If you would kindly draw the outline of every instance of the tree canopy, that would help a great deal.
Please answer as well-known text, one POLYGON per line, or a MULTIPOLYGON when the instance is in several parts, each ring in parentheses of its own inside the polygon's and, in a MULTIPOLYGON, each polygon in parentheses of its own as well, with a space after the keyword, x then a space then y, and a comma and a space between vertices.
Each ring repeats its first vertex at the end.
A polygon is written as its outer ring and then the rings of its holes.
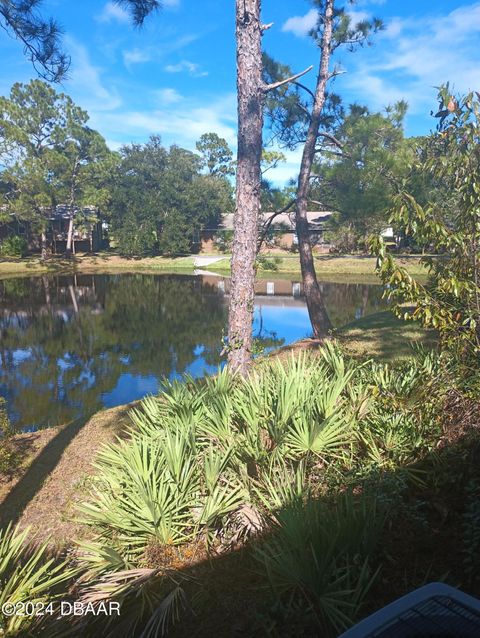
POLYGON ((126 255, 143 254, 156 250, 169 255, 190 253, 198 240, 198 233, 202 227, 216 227, 222 215, 232 209, 232 188, 227 179, 220 173, 213 172, 206 175, 202 173, 203 162, 199 156, 175 145, 166 150, 158 136, 152 136, 146 144, 140 145, 136 144, 124 146, 120 152, 120 161, 112 185, 112 202, 111 213, 112 233, 118 241, 119 249, 126 255))
POLYGON ((14 84, 8 97, 0 97, 0 126, 1 198, 5 211, 30 224, 34 231, 40 233, 45 231, 51 210, 59 204, 67 205, 72 217, 72 228, 90 220, 82 219, 82 210, 92 206, 101 209, 104 219, 109 220, 111 235, 123 254, 139 255, 154 251, 171 255, 191 252, 198 242, 200 228, 217 226, 221 215, 232 210, 232 187, 228 179, 232 154, 226 142, 213 133, 203 135, 198 145, 212 160, 206 163, 205 157, 174 145, 167 150, 158 136, 152 136, 147 143, 126 145, 117 153, 109 150, 102 136, 88 126, 88 114, 74 103, 70 97, 57 91, 42 80, 36 79, 27 84, 14 84))

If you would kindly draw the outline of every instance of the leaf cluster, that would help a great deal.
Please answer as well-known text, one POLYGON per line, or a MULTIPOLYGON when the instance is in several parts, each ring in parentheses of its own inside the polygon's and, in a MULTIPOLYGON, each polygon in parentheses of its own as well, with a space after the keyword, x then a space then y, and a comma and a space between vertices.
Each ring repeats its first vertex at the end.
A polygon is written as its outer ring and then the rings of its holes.
POLYGON ((479 128, 480 124, 480 97, 472 93, 460 98, 452 96, 447 85, 439 91, 440 107, 438 112, 439 124, 437 132, 430 137, 418 158, 416 170, 425 174, 435 183, 440 183, 452 197, 441 200, 435 197, 422 204, 407 190, 401 190, 395 199, 390 221, 435 255, 422 258, 430 278, 427 285, 423 285, 412 279, 403 269, 398 267, 378 238, 372 240, 372 247, 378 258, 378 269, 383 281, 389 285, 388 295, 395 301, 397 313, 408 319, 419 319, 424 325, 438 329, 443 346, 455 348, 461 356, 478 355, 480 347, 480 289, 479 285, 480 233, 480 185, 478 168, 480 164, 479 128))

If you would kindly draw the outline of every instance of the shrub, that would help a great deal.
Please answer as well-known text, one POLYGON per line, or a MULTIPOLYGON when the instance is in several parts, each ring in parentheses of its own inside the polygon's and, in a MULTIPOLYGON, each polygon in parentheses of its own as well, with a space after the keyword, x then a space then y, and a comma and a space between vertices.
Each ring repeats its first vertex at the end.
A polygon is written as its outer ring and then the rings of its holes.
POLYGON ((17 235, 13 235, 4 239, 0 246, 0 255, 10 257, 23 257, 27 253, 28 247, 27 241, 22 237, 17 235))
POLYGON ((272 590, 283 599, 286 609, 300 606, 309 620, 308 624, 311 629, 315 626, 320 636, 335 636, 354 621, 377 573, 369 566, 382 523, 381 517, 377 515, 374 501, 366 498, 355 499, 348 493, 338 498, 334 505, 310 499, 303 503, 300 499, 274 514, 271 537, 256 550, 256 557, 267 574, 272 590))
POLYGON ((194 229, 189 221, 176 209, 170 209, 165 216, 160 237, 160 250, 163 255, 172 256, 186 255, 192 253, 194 229))
MULTIPOLYGON (((18 605, 23 603, 38 609, 37 605, 44 605, 44 608, 61 597, 62 588, 72 579, 76 572, 67 566, 66 561, 59 561, 47 555, 47 542, 37 547, 27 544, 29 530, 20 531, 9 526, 5 530, 0 530, 0 609, 7 603, 18 605)), ((37 623, 39 617, 34 614, 29 613, 27 607, 24 614, 0 615, 0 632, 2 636, 15 636, 38 635, 30 632, 33 625, 37 623)))
POLYGON ((272 257, 267 255, 259 254, 256 259, 256 267, 261 270, 274 271, 278 271, 278 267, 282 260, 280 256, 274 256, 272 257))
POLYGON ((438 329, 442 348, 454 351, 459 358, 472 359, 477 364, 480 351, 480 225, 479 221, 480 195, 478 130, 480 125, 480 103, 479 94, 470 93, 459 100, 452 96, 447 85, 439 91, 440 110, 437 114, 439 121, 438 132, 428 138, 423 149, 416 154, 417 164, 411 167, 418 175, 424 175, 444 193, 449 191, 453 197, 438 197, 434 188, 427 204, 419 203, 407 188, 401 190, 395 198, 390 222, 406 236, 434 251, 439 257, 426 256, 422 259, 429 276, 427 284, 422 284, 411 277, 405 269, 396 264, 379 237, 372 238, 371 247, 377 258, 377 269, 384 283, 388 285, 388 297, 394 301, 394 309, 400 317, 421 321, 424 326, 438 329))
MULTIPOLYGON (((437 382, 440 365, 433 355, 419 356, 398 370, 386 364, 360 363, 347 359, 334 344, 328 343, 314 356, 297 355, 288 360, 260 360, 247 379, 232 374, 226 369, 204 379, 164 380, 161 395, 147 398, 131 413, 132 423, 128 438, 103 448, 97 460, 98 473, 88 499, 80 506, 80 518, 95 533, 83 560, 88 569, 100 579, 97 593, 109 589, 109 583, 118 583, 117 594, 123 600, 121 582, 156 583, 161 596, 155 602, 164 609, 170 599, 177 610, 183 606, 183 586, 176 572, 144 573, 152 546, 159 548, 160 553, 202 544, 213 550, 223 550, 255 537, 259 548, 256 557, 277 598, 277 610, 282 618, 300 613, 326 635, 347 626, 357 614, 376 572, 371 557, 384 514, 400 502, 407 482, 420 478, 413 463, 430 453, 438 440, 440 430, 435 402, 443 393, 442 385, 437 382), (375 486, 388 470, 401 477, 401 484, 384 495, 381 508, 377 508, 375 486)), ((128 607, 136 595, 132 593, 124 599, 128 607)))
POLYGON ((156 229, 148 219, 139 224, 132 215, 128 215, 121 226, 113 231, 118 247, 120 253, 126 257, 139 256, 153 253, 157 245, 156 229))

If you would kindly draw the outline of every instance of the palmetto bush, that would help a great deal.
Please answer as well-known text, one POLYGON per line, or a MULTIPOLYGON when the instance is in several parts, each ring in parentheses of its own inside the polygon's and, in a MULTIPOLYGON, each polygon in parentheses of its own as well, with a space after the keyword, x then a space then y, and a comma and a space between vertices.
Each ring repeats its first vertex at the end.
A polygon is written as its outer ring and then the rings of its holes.
POLYGON ((359 371, 359 383, 353 392, 359 392, 359 388, 363 387, 369 397, 363 417, 358 419, 355 434, 354 452, 352 456, 352 463, 362 474, 367 475, 373 470, 394 470, 401 467, 409 469, 412 478, 420 478, 412 466, 427 454, 432 454, 441 434, 441 413, 442 397, 445 392, 444 375, 441 358, 432 353, 426 353, 419 351, 417 356, 400 365, 394 366, 369 362, 359 371))
POLYGON ((8 525, 6 529, 0 531, 0 609, 8 610, 8 605, 15 605, 18 613, 6 614, 0 613, 0 635, 8 637, 34 635, 28 633, 38 618, 32 609, 40 611, 58 599, 65 586, 75 574, 75 570, 68 567, 66 562, 48 556, 47 543, 38 546, 34 546, 28 543, 28 529, 21 531, 8 525))
MULTIPOLYGON (((176 616, 184 601, 183 580, 165 566, 148 563, 148 548, 154 545, 167 548, 202 544, 211 549, 223 549, 242 542, 250 535, 257 534, 261 549, 258 555, 273 589, 307 605, 320 627, 335 630, 347 625, 356 614, 375 572, 370 561, 371 546, 381 522, 370 495, 360 502, 342 494, 349 482, 357 485, 371 474, 409 465, 418 455, 431 449, 438 429, 433 403, 438 372, 433 358, 419 357, 399 372, 387 365, 354 362, 345 358, 335 345, 327 344, 316 356, 298 355, 288 360, 262 360, 245 380, 222 369, 216 376, 198 380, 188 377, 172 382, 165 380, 160 395, 147 398, 131 413, 132 423, 128 437, 103 447, 96 461, 98 471, 90 497, 80 507, 80 517, 97 535, 84 549, 83 562, 90 579, 98 579, 93 596, 121 600, 128 606, 135 597, 136 583, 140 582, 142 615, 151 609, 154 627, 165 627, 176 616)), ((134 607, 133 623, 140 618, 134 607)))
POLYGON ((355 498, 349 491, 336 499, 334 504, 313 499, 295 500, 275 513, 270 537, 256 549, 256 557, 267 576, 274 593, 282 598, 287 612, 284 616, 289 617, 288 610, 302 609, 303 618, 310 628, 316 627, 316 635, 335 636, 355 619, 377 573, 371 566, 377 540, 382 524, 382 517, 376 510, 374 499, 365 497, 355 498))
POLYGON ((132 415, 133 425, 128 439, 105 447, 100 453, 96 463, 99 473, 91 499, 80 507, 82 520, 97 531, 100 538, 111 541, 114 547, 121 547, 127 558, 139 557, 152 540, 168 545, 180 544, 202 536, 209 541, 219 540, 241 508, 247 506, 263 510, 278 481, 278 494, 288 477, 298 475, 300 463, 306 476, 311 465, 331 463, 347 446, 356 417, 346 388, 354 373, 333 348, 326 348, 324 358, 314 361, 302 356, 285 363, 278 362, 266 363, 246 380, 224 371, 213 377, 197 382, 188 377, 181 382, 165 382, 163 392, 157 397, 148 397, 132 415))

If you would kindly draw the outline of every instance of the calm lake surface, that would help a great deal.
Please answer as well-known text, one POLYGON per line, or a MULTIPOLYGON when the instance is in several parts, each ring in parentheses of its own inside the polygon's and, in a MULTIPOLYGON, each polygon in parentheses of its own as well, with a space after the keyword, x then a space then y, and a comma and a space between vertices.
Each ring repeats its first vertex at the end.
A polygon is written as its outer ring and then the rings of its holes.
MULTIPOLYGON (((229 279, 215 276, 121 274, 111 275, 48 276, 0 281, 0 395, 6 399, 10 419, 17 429, 26 430, 62 424, 80 417, 86 417, 103 408, 123 404, 157 391, 162 377, 174 378, 186 372, 198 377, 215 371, 221 363, 222 335, 226 333, 229 279)), ((312 333, 299 281, 273 279, 258 282, 255 310, 254 334, 268 349, 288 344, 312 333)), ((327 308, 333 325, 339 327, 385 307, 381 286, 323 283, 327 308)))

